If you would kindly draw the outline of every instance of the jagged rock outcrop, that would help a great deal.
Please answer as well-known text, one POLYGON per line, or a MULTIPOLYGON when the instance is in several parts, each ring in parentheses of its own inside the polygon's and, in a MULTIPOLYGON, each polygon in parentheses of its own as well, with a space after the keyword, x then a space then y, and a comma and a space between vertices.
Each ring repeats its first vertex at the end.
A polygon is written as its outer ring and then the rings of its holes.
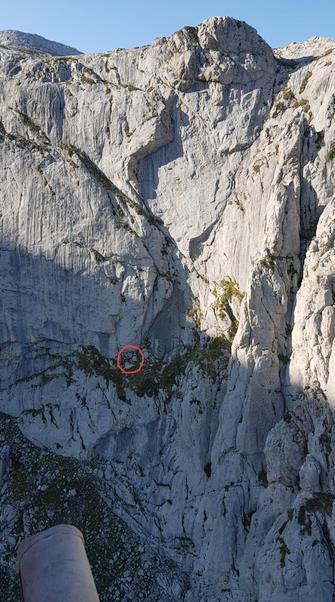
POLYGON ((0 351, 2 590, 7 600, 15 600, 13 561, 17 539, 65 516, 85 533, 101 600, 184 600, 246 602, 334 600, 334 457, 335 349, 334 192, 335 126, 334 61, 335 43, 318 38, 274 52, 249 25, 230 18, 211 18, 195 28, 187 28, 142 48, 89 55, 54 56, 15 47, 1 39, 0 159, 1 163, 0 249, 1 296, 0 351), (116 366, 116 353, 126 342, 140 345, 146 356, 141 373, 123 376, 116 366))

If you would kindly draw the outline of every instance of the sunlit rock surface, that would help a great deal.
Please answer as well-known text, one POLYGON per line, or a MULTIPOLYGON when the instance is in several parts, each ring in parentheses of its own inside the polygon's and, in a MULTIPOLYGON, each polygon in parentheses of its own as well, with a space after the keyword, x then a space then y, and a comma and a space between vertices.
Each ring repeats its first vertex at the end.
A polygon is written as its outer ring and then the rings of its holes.
POLYGON ((334 164, 335 154, 335 43, 319 38, 273 51, 248 24, 228 18, 210 18, 196 28, 189 27, 142 48, 85 55, 48 42, 16 32, 0 33, 0 159, 1 163, 0 226, 0 362, 1 594, 9 602, 17 599, 14 565, 16 543, 25 535, 58 522, 72 522, 83 531, 101 600, 124 600, 224 602, 332 602, 334 595, 335 397, 335 256, 334 164), (145 363, 141 373, 126 376, 117 369, 117 350, 129 343, 143 348, 145 363))
POLYGON ((18 50, 22 46, 25 53, 31 51, 32 53, 41 52, 57 56, 78 55, 82 53, 76 49, 57 42, 51 41, 41 36, 34 34, 28 34, 20 31, 11 30, 0 31, 0 44, 3 46, 18 50))

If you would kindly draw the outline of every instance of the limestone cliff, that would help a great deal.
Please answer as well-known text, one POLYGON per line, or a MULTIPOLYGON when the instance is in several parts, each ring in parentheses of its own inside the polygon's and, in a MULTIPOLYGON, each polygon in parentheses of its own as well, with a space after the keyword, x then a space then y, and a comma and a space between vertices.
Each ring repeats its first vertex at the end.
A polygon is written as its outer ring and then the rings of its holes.
POLYGON ((1 594, 9 602, 17 600, 14 566, 15 546, 21 537, 58 522, 71 522, 83 530, 101 600, 232 602, 330 602, 334 600, 335 512, 335 428, 333 408, 335 404, 335 198, 335 43, 319 38, 273 51, 248 24, 229 18, 211 18, 195 28, 187 27, 146 47, 87 55, 61 56, 64 52, 31 36, 0 34, 0 282, 0 468, 1 594), (142 347, 146 360, 141 373, 125 376, 116 368, 117 351, 128 342, 142 347))

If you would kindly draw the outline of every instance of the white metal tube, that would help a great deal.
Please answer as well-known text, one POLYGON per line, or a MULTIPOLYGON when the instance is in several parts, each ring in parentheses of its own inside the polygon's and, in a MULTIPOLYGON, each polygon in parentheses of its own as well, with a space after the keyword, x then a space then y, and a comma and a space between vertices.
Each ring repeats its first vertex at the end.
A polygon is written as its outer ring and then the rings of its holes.
POLYGON ((99 599, 86 553, 82 534, 78 529, 70 525, 58 525, 25 539, 18 547, 17 566, 21 587, 21 594, 24 602, 99 602, 99 599))

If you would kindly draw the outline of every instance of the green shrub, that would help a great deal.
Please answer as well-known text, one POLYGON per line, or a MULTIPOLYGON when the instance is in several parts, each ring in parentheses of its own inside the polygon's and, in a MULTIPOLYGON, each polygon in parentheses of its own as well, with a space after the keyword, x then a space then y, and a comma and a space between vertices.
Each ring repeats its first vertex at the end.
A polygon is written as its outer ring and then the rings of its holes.
POLYGON ((186 26, 181 30, 185 32, 187 37, 192 44, 194 44, 198 43, 198 32, 196 27, 186 26))
POLYGON ((259 482, 262 487, 267 488, 268 486, 268 484, 267 473, 265 469, 262 469, 258 474, 258 480, 259 482))
POLYGON ((92 85, 96 83, 96 81, 91 78, 84 75, 81 76, 81 81, 83 84, 87 84, 92 85))
POLYGON ((299 92, 301 95, 305 90, 307 85, 310 78, 311 78, 312 74, 311 72, 308 72, 304 78, 301 85, 299 92))
POLYGON ((265 257, 267 258, 262 258, 259 263, 264 268, 272 271, 274 268, 274 262, 272 258, 270 257, 265 257))
POLYGON ((253 167, 253 169, 256 174, 260 174, 260 169, 261 171, 262 164, 254 164, 253 167))
POLYGON ((289 101, 294 100, 295 98, 294 94, 290 88, 289 88, 285 90, 284 89, 283 96, 284 100, 289 101))
POLYGON ((164 369, 161 375, 161 384, 164 389, 170 390, 176 382, 179 377, 184 374, 188 363, 187 355, 183 355, 177 354, 172 360, 164 369))
POLYGON ((239 289, 238 284, 235 279, 229 277, 226 279, 224 279, 216 283, 220 290, 214 289, 212 294, 216 297, 215 304, 215 308, 218 316, 220 320, 224 319, 226 315, 227 305, 232 301, 233 297, 237 298, 241 302, 244 296, 244 295, 239 289))
POLYGON ((294 104, 294 108, 302 108, 306 113, 310 112, 310 105, 308 100, 306 99, 302 99, 300 100, 295 102, 294 104))
POLYGON ((327 153, 325 157, 326 162, 330 162, 334 160, 335 156, 335 145, 334 147, 330 149, 327 153))
POLYGON ((274 117, 276 117, 280 114, 279 113, 283 112, 285 108, 285 104, 281 101, 280 101, 275 104, 275 108, 274 117))
POLYGON ((222 297, 223 301, 227 302, 231 302, 233 297, 236 297, 241 302, 244 296, 244 295, 239 289, 238 284, 236 280, 230 277, 217 282, 218 286, 222 289, 222 297))
POLYGON ((132 84, 125 84, 127 85, 122 86, 130 92, 137 91, 141 90, 141 89, 132 84))
POLYGON ((113 367, 108 359, 101 355, 99 351, 93 346, 85 346, 77 353, 78 368, 89 376, 95 375, 104 378, 107 387, 111 381, 115 386, 118 396, 122 401, 126 401, 123 378, 122 374, 118 369, 113 367))
POLYGON ((290 551, 283 538, 279 536, 277 541, 280 543, 279 551, 280 553, 280 564, 281 568, 284 568, 285 567, 285 563, 286 555, 290 554, 290 551))

